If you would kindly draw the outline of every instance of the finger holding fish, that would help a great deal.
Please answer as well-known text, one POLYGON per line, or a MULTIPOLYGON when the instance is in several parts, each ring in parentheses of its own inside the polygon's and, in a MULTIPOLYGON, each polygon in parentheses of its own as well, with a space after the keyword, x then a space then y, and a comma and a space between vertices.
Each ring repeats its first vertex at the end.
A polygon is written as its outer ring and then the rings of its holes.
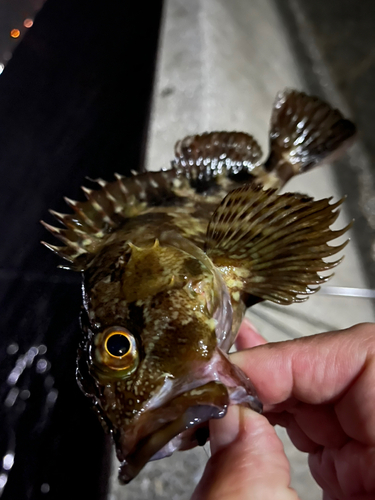
POLYGON ((290 488, 290 467, 281 442, 274 429, 269 423, 266 418, 246 408, 237 406, 230 408, 226 416, 221 420, 211 420, 210 425, 210 438, 212 455, 207 465, 203 476, 191 500, 227 500, 231 499, 242 500, 258 499, 271 500, 278 498, 286 500, 297 500, 298 496, 294 490, 290 488))
POLYGON ((372 471, 375 436, 375 404, 373 379, 375 375, 375 325, 363 324, 338 332, 332 332, 280 343, 264 345, 233 354, 232 358, 254 382, 259 396, 264 403, 265 415, 271 423, 284 426, 296 447, 309 454, 309 465, 314 477, 329 497, 341 499, 352 498, 371 499, 375 492, 375 483, 372 471))

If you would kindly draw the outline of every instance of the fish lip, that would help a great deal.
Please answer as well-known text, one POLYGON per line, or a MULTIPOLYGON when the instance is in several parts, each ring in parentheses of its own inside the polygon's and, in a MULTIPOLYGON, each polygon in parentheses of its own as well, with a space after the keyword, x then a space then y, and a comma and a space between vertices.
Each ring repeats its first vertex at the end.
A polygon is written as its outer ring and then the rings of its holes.
POLYGON ((201 425, 213 418, 222 418, 226 413, 229 404, 238 404, 245 405, 258 412, 262 413, 262 405, 251 382, 241 369, 231 363, 227 355, 217 348, 209 363, 203 367, 201 372, 194 374, 206 382, 199 386, 194 386, 180 393, 172 399, 163 399, 159 406, 150 406, 132 425, 125 429, 122 437, 118 445, 118 457, 121 463, 119 471, 119 480, 126 485, 138 474, 148 461, 164 457, 178 449, 187 449, 198 444, 195 433, 201 425), (178 435, 180 439, 172 442, 178 435))
MULTIPOLYGON (((131 451, 124 458, 121 463, 119 470, 119 479, 121 483, 125 484, 129 483, 154 456, 175 437, 181 434, 185 431, 197 428, 209 420, 215 418, 222 418, 226 413, 229 402, 229 395, 227 389, 223 384, 216 382, 211 382, 197 389, 199 389, 205 392, 205 396, 209 396, 210 390, 214 396, 211 400, 202 401, 201 404, 189 405, 187 396, 196 397, 193 391, 189 391, 176 398, 171 402, 175 405, 181 403, 185 406, 176 417, 172 419, 136 442, 131 451), (183 401, 186 397, 187 401, 183 401)), ((155 418, 157 418, 158 411, 154 410, 155 418)))

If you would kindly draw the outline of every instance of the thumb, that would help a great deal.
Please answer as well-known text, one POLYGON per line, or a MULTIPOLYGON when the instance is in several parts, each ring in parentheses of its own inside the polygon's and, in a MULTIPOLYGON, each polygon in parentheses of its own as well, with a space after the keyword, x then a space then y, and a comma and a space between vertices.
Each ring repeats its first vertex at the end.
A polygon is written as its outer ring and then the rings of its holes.
POLYGON ((230 406, 224 420, 210 420, 210 436, 212 455, 208 462, 202 478, 195 491, 192 500, 272 500, 298 500, 296 492, 289 487, 290 481, 290 472, 289 463, 285 455, 283 446, 274 429, 265 417, 243 407, 230 406))

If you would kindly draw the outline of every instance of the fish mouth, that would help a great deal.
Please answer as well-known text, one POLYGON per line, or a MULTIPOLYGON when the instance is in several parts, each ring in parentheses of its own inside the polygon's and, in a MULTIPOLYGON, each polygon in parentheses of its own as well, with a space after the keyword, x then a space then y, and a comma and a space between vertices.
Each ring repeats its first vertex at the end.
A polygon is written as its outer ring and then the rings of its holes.
MULTIPOLYGON (((163 421, 166 411, 171 417, 168 421, 139 440, 131 451, 121 463, 119 470, 119 481, 126 485, 138 474, 148 461, 166 457, 171 455, 176 449, 188 449, 205 442, 208 436, 208 429, 203 426, 211 419, 223 418, 226 413, 230 400, 227 388, 219 382, 212 382, 183 394, 172 400, 168 408, 162 408, 158 410, 152 410, 147 417, 148 421, 163 421)), ((142 426, 140 421, 136 427, 142 426)))
POLYGON ((230 362, 227 356, 218 348, 211 359, 210 363, 200 375, 201 380, 207 380, 201 385, 190 389, 163 403, 160 407, 145 410, 133 424, 124 430, 117 444, 117 453, 120 461, 119 478, 120 482, 127 484, 138 474, 148 461, 160 459, 169 456, 176 450, 185 450, 205 443, 209 435, 207 421, 224 417, 230 404, 238 404, 245 405, 258 412, 262 413, 262 405, 251 382, 241 370, 230 362))

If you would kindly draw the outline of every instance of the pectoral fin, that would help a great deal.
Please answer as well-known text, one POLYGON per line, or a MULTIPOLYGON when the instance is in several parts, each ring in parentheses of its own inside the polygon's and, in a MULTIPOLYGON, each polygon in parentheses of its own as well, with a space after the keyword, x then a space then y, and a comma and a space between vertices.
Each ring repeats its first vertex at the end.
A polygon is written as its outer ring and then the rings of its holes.
POLYGON ((307 296, 319 289, 310 286, 320 284, 328 280, 330 276, 323 276, 318 273, 334 268, 341 260, 325 263, 324 258, 335 254, 345 247, 347 242, 337 246, 329 246, 328 242, 344 234, 351 225, 335 232, 329 228, 340 214, 337 209, 343 200, 330 204, 331 198, 316 201, 302 194, 290 193, 279 195, 272 189, 265 190, 258 186, 248 185, 234 190, 227 195, 214 213, 207 229, 207 253, 217 267, 221 269, 229 287, 244 291, 258 298, 282 304, 289 304, 306 300, 307 296))

